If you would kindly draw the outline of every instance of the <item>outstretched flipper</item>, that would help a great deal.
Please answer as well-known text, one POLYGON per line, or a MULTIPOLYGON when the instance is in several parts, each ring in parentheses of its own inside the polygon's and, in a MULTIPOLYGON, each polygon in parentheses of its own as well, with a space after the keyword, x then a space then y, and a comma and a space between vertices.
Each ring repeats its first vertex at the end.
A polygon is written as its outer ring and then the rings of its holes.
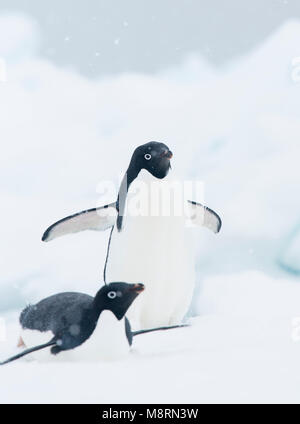
POLYGON ((189 327, 191 326, 187 324, 181 324, 183 325, 168 326, 164 327, 160 327, 151 329, 143 330, 132 332, 133 337, 140 335, 141 335, 154 332, 170 330, 175 329, 189 327))
POLYGON ((17 360, 29 354, 46 348, 52 346, 56 345, 56 342, 52 340, 51 341, 45 344, 40 345, 32 348, 27 349, 14 356, 13 356, 2 362, 0 362, 0 366, 4 365, 17 360))
POLYGON ((54 239, 68 234, 75 233, 87 230, 102 231, 112 227, 115 223, 117 215, 116 202, 102 207, 86 210, 67 217, 55 223, 48 228, 43 235, 42 241, 48 242, 54 239))
POLYGON ((188 201, 189 205, 190 205, 191 211, 190 219, 193 224, 206 227, 207 228, 217 234, 221 229, 222 223, 221 219, 218 214, 211 209, 201 204, 194 201, 188 201))

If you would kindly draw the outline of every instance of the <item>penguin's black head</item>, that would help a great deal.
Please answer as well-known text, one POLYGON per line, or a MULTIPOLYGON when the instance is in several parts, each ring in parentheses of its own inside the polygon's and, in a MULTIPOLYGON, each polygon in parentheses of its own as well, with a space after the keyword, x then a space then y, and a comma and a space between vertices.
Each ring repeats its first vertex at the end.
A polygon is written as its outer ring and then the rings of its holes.
POLYGON ((112 311, 118 320, 122 319, 131 305, 138 296, 138 295, 144 291, 145 287, 143 284, 131 284, 120 282, 114 282, 107 285, 103 286, 97 294, 95 300, 96 306, 104 310, 108 310, 112 311))
POLYGON ((136 179, 142 169, 146 170, 155 177, 159 179, 162 179, 166 177, 171 167, 170 160, 172 158, 173 154, 165 144, 152 141, 136 148, 132 156, 129 166, 120 186, 117 203, 118 214, 117 221, 117 227, 120 232, 122 228, 123 218, 125 210, 126 198, 130 184, 136 179))
POLYGON ((171 166, 170 161, 173 155, 169 148, 165 144, 153 141, 140 146, 134 151, 132 158, 130 166, 134 168, 136 175, 141 171, 139 170, 145 169, 155 177, 161 179, 165 178, 168 173, 171 166))

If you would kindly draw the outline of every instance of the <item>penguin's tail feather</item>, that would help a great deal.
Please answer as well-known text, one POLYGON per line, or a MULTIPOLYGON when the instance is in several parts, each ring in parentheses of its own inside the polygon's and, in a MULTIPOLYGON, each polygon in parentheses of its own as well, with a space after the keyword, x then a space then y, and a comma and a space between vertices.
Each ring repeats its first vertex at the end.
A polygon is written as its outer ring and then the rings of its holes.
POLYGON ((170 330, 181 328, 190 327, 190 325, 188 324, 182 324, 180 325, 170 326, 154 328, 152 329, 148 329, 144 330, 136 331, 132 333, 134 337, 136 336, 145 334, 154 332, 170 330))
POLYGON ((14 356, 13 356, 2 362, 0 362, 0 366, 4 365, 17 360, 29 354, 46 348, 51 346, 56 345, 56 342, 52 340, 50 342, 40 345, 27 349, 14 356))

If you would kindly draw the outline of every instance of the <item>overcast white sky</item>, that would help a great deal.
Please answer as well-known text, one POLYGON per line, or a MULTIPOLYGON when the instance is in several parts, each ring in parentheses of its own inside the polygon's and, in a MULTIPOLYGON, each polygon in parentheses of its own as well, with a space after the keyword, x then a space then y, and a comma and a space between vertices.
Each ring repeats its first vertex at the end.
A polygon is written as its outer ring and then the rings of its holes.
POLYGON ((19 0, 0 0, 0 12, 12 11, 25 12, 35 18, 41 26, 43 38, 40 53, 61 65, 73 66, 84 74, 90 77, 106 74, 131 71, 154 72, 167 66, 180 63, 189 52, 197 52, 203 55, 214 64, 221 65, 254 47, 283 22, 291 18, 300 18, 300 0, 150 0, 19 0))

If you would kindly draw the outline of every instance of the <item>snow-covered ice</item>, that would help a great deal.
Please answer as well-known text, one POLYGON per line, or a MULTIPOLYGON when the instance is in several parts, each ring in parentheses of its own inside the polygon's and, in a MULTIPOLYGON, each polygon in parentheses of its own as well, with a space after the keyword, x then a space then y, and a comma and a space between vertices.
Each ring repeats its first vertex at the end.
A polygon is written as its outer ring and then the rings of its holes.
POLYGON ((110 180, 118 181, 136 145, 153 139, 164 141, 174 152, 173 168, 186 178, 205 180, 205 202, 220 214, 223 220, 223 231, 217 236, 198 229, 197 289, 193 309, 193 328, 166 333, 141 336, 136 342, 132 354, 122 362, 91 364, 42 364, 21 362, 0 368, 0 402, 300 402, 299 344, 296 340, 295 318, 300 317, 299 238, 300 206, 298 196, 300 181, 300 127, 299 123, 300 85, 295 78, 299 55, 300 21, 288 21, 251 53, 222 69, 216 69, 196 55, 188 57, 182 65, 153 75, 124 74, 92 81, 81 76, 71 69, 60 68, 36 55, 41 35, 35 23, 23 16, 0 16, 0 40, 4 31, 10 43, 0 42, 0 57, 6 58, 7 82, 0 82, 0 120, 1 136, 0 175, 1 210, 0 215, 0 315, 7 320, 8 342, 0 342, 1 359, 12 353, 17 336, 16 312, 26 304, 59 291, 74 290, 95 294, 102 281, 102 267, 108 234, 88 233, 66 237, 45 245, 39 239, 48 225, 68 214, 103 203, 97 189, 99 182, 110 180))
MULTIPOLYGON (((287 280, 270 278, 262 273, 252 272, 209 278, 205 281, 201 301, 210 311, 192 320, 190 328, 150 334, 136 337, 131 354, 124 360, 113 362, 91 363, 54 363, 19 362, 0 368, 0 398, 2 402, 109 403, 220 403, 255 403, 300 402, 300 320, 293 322, 292 317, 297 317, 299 306, 300 287, 287 280)), ((9 341, 5 352, 1 349, 3 355, 12 353, 16 336, 16 326, 9 324, 9 341)), ((10 316, 7 323, 13 323, 14 319, 10 316)))

